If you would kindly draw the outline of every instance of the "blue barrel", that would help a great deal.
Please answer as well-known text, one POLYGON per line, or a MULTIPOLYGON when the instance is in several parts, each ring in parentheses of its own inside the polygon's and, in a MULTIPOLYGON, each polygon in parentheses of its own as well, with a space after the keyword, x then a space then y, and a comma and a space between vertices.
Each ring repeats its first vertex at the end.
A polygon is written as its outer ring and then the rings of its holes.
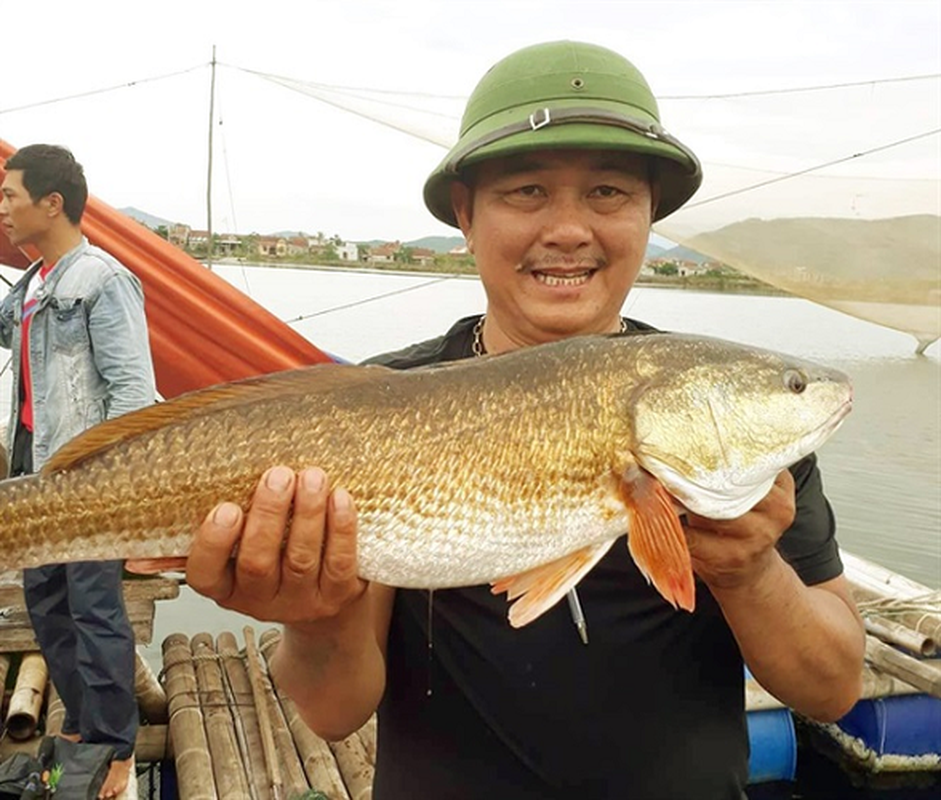
POLYGON ((922 694, 869 699, 858 702, 851 711, 838 721, 838 725, 845 733, 860 739, 879 756, 890 755, 912 756, 941 755, 941 700, 922 694))
POLYGON ((797 744, 794 724, 790 710, 785 708, 748 712, 746 716, 748 730, 750 751, 749 762, 749 783, 753 784, 771 781, 790 781, 795 779, 797 758, 797 744))

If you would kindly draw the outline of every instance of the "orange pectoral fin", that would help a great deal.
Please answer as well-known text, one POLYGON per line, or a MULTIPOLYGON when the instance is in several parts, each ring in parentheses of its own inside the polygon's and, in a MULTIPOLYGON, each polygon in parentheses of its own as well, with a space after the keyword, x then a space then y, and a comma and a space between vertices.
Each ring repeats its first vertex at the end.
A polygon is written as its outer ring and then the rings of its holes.
POLYGON ((563 598, 594 566, 610 548, 614 539, 576 551, 564 557, 514 576, 510 576, 493 582, 491 590, 494 595, 507 591, 508 599, 513 601, 508 615, 511 626, 518 628, 531 622, 547 611, 563 598))
POLYGON ((620 486, 621 494, 629 515, 628 547, 634 561, 643 575, 671 605, 692 612, 695 607, 695 584, 687 541, 671 496, 653 476, 638 467, 633 467, 622 476, 620 486))
POLYGON ((184 555, 183 557, 171 557, 129 560, 125 562, 125 569, 129 572, 136 574, 149 575, 173 571, 185 572, 187 559, 184 555))

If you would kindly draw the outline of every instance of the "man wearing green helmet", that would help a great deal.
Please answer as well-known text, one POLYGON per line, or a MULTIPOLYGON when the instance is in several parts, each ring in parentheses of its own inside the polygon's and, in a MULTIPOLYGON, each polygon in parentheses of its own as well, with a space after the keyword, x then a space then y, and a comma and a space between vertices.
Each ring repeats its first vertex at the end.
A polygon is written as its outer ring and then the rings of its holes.
MULTIPOLYGON (((296 474, 280 466, 267 472, 248 515, 224 502, 207 518, 192 547, 187 574, 191 586, 225 606, 286 626, 271 666, 279 685, 293 697, 308 724, 326 738, 342 738, 379 710, 379 741, 374 798, 653 798, 741 799, 747 779, 748 746, 743 705, 743 660, 764 685, 800 712, 826 720, 839 718, 859 697, 864 636, 839 561, 831 515, 812 456, 781 474, 768 496, 742 518, 720 522, 690 516, 686 529, 700 586, 695 614, 676 613, 647 585, 624 548, 614 547, 578 586, 593 632, 589 647, 579 644, 564 605, 545 614, 539 624, 515 630, 506 625, 506 604, 483 585, 428 593, 363 583, 356 577, 354 500, 316 468, 296 474), (293 515, 287 545, 281 543, 289 512, 293 515)), ((483 78, 468 102, 458 142, 425 184, 425 202, 435 217, 463 229, 487 295, 486 314, 460 320, 443 336, 374 360, 401 369, 510 350, 586 333, 650 330, 619 313, 641 267, 651 223, 679 208, 697 190, 702 176, 696 156, 660 126, 657 105, 643 77, 629 61, 604 48, 569 41, 524 48, 499 62, 483 78)))

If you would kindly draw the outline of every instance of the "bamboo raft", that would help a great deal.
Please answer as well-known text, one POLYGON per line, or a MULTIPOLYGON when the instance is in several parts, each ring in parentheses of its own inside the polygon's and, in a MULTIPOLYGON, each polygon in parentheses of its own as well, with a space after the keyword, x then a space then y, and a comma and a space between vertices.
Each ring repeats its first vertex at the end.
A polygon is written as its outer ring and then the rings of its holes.
MULTIPOLYGON (((341 742, 327 742, 312 733, 302 722, 292 701, 271 680, 267 660, 281 634, 275 630, 257 631, 246 626, 240 644, 234 633, 171 634, 162 643, 162 669, 158 677, 138 654, 136 681, 141 720, 135 753, 139 774, 149 770, 152 798, 154 770, 159 772, 160 796, 194 800, 221 798, 256 800, 368 800, 371 796, 376 750, 376 718, 341 742)), ((863 674, 863 702, 907 698, 941 699, 941 658, 937 658, 941 627, 940 594, 845 552, 846 573, 867 625, 867 660, 863 674)), ((35 752, 44 734, 54 734, 61 729, 63 710, 32 639, 16 587, 0 583, 0 676, 8 688, 2 711, 4 734, 0 742, 0 760, 17 751, 35 752)), ((877 752, 836 725, 825 726, 801 720, 827 739, 842 757, 866 772, 941 772, 941 753, 912 758, 877 752)), ((176 597, 179 587, 174 580, 127 581, 124 593, 140 643, 150 642, 155 600, 176 597)), ((751 724, 761 714, 792 714, 752 679, 746 680, 746 706, 751 724)))

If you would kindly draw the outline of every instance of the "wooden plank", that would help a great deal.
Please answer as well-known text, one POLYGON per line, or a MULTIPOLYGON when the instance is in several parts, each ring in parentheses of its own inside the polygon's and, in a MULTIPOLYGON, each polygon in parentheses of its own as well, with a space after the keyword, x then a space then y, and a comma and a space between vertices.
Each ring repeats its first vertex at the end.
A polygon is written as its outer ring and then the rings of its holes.
MULTIPOLYGON (((26 652, 39 650, 25 607, 6 608, 0 616, 0 653, 26 652)), ((152 641, 155 606, 153 601, 146 600, 127 603, 128 616, 138 644, 148 644, 152 641)))
MULTIPOLYGON (((123 583, 125 602, 166 600, 176 598, 179 594, 181 581, 177 579, 161 577, 152 578, 125 579, 123 583)), ((21 572, 4 573, 0 581, 0 609, 5 609, 10 607, 25 608, 25 601, 22 587, 21 572)))

